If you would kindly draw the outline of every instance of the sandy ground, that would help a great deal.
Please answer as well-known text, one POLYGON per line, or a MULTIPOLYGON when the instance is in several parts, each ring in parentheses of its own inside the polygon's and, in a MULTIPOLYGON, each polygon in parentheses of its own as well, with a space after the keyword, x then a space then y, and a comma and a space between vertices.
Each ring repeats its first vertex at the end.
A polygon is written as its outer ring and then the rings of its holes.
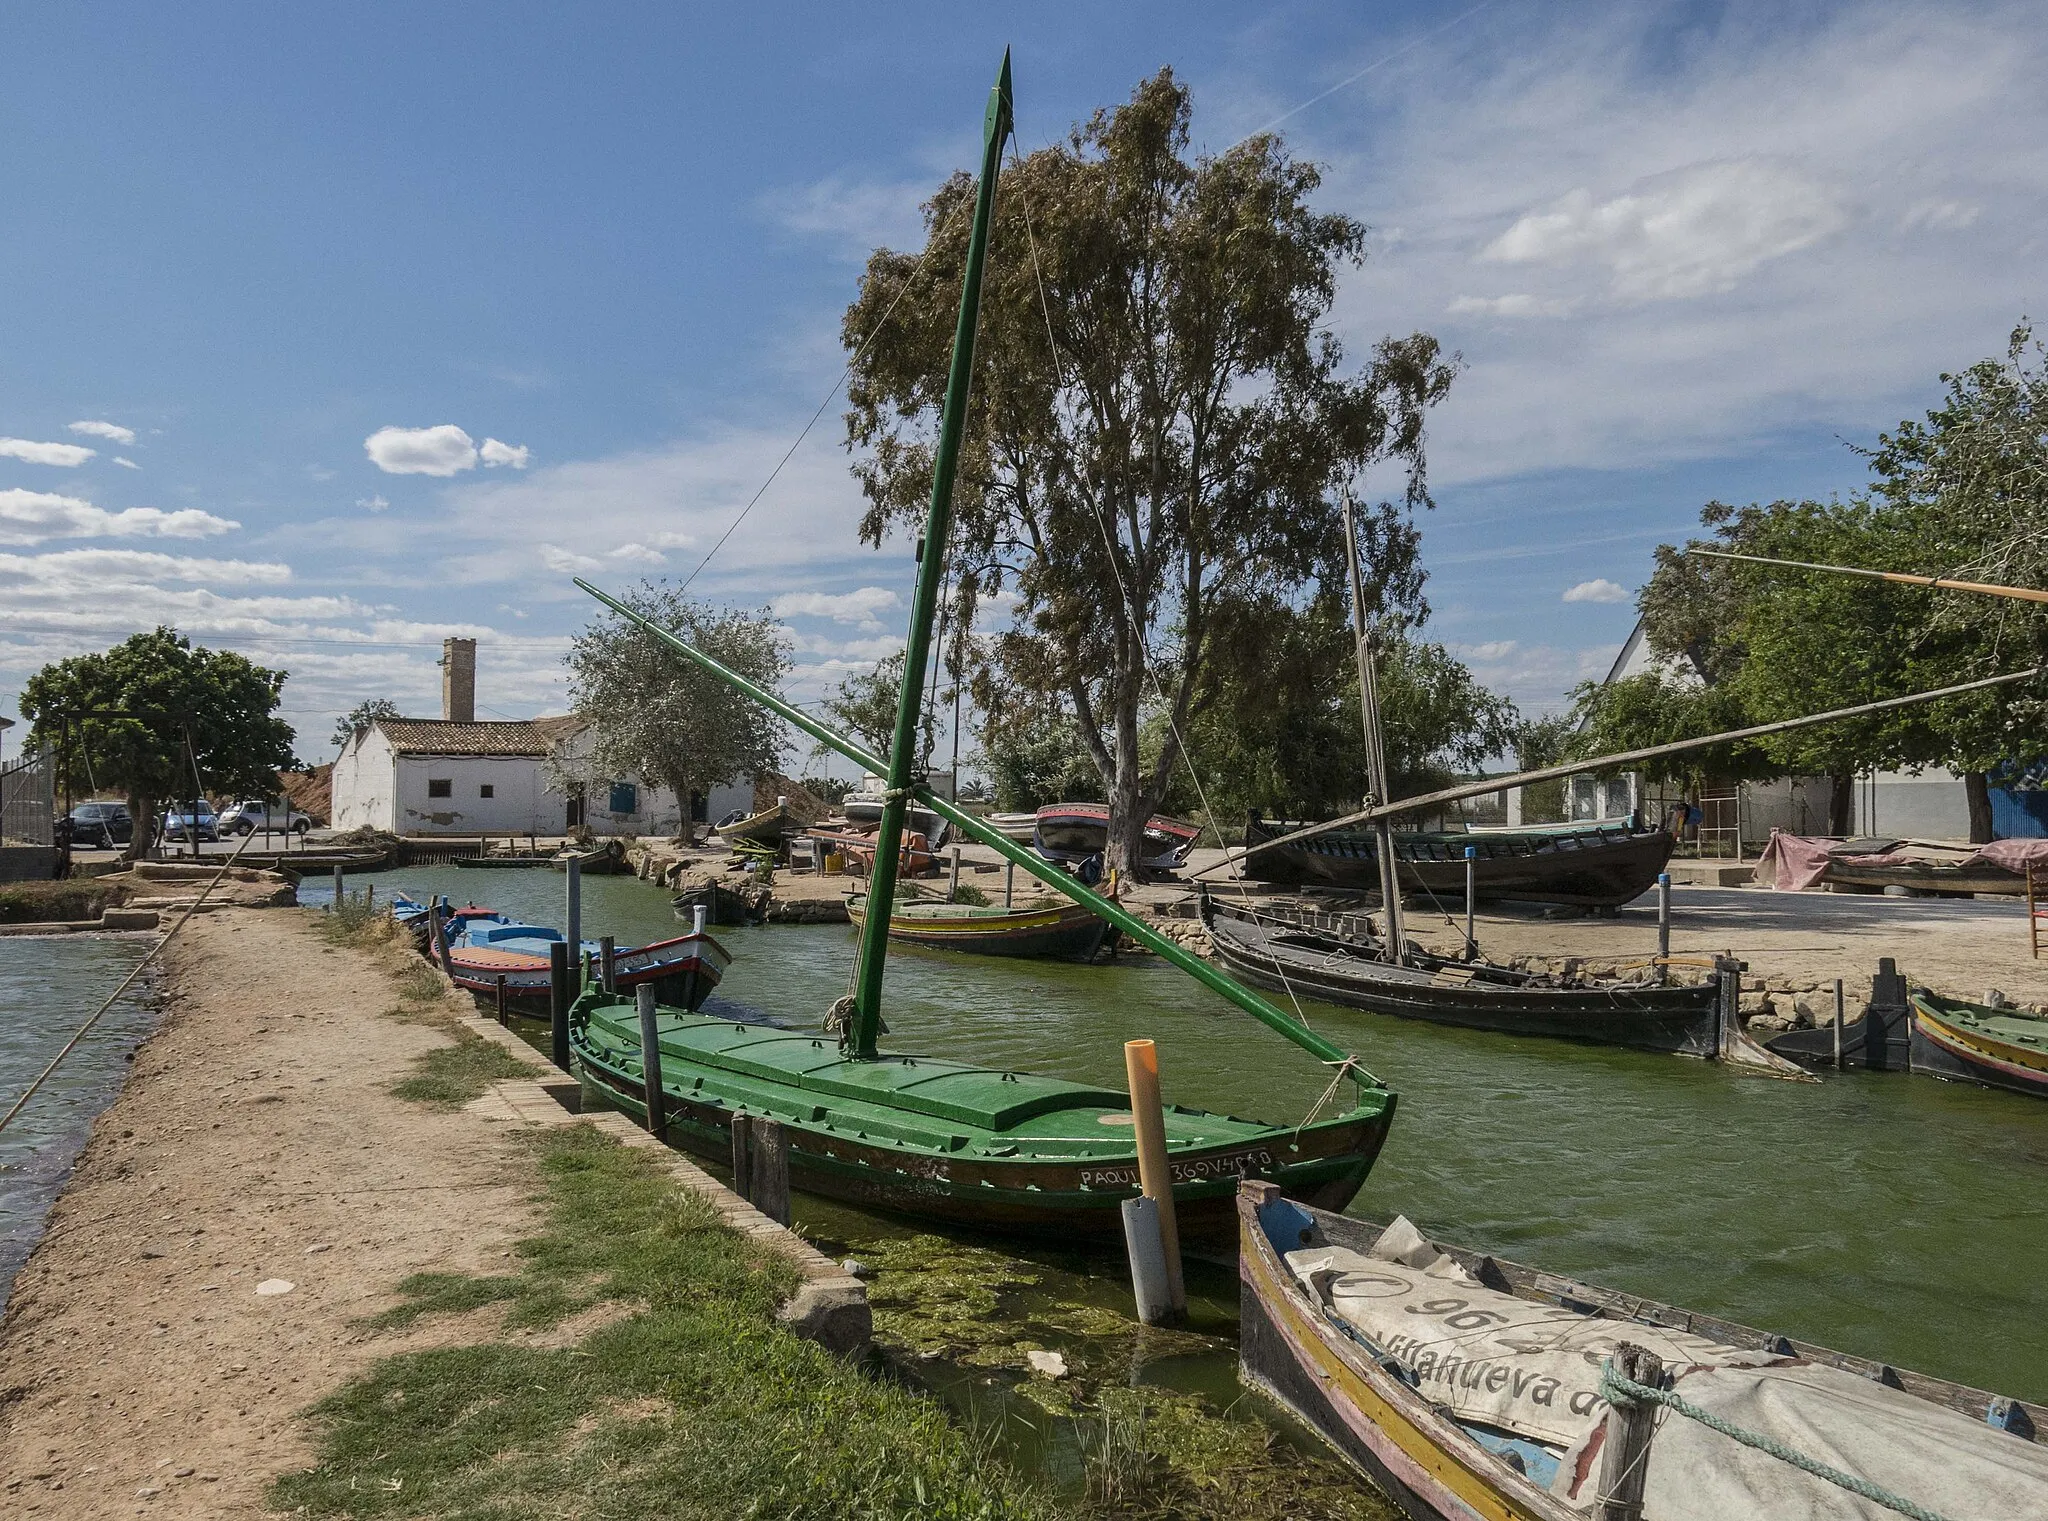
POLYGON ((500 1131, 464 1113, 442 1113, 392 1098, 385 1090, 414 1054, 444 1042, 435 1029, 386 1017, 397 1001, 386 962, 373 953, 328 948, 296 911, 239 909, 195 918, 168 953, 166 1022, 137 1057, 131 1082, 101 1120, 41 1244, 19 1277, 0 1330, 0 1514, 39 1518, 260 1515, 267 1483, 312 1458, 301 1411, 376 1359, 451 1331, 368 1335, 358 1321, 393 1303, 394 1285, 412 1271, 497 1271, 530 1224, 536 1174, 500 1131), (258 1293, 269 1279, 290 1283, 289 1292, 258 1293))

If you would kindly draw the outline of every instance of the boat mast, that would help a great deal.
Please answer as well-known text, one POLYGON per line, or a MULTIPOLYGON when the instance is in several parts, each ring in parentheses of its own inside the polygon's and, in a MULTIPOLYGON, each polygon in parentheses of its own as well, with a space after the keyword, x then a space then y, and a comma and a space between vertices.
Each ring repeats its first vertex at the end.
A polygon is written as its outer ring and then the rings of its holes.
MULTIPOLYGON (((1367 809, 1390 800, 1376 683, 1376 656, 1366 622, 1355 518, 1355 505, 1347 489, 1344 500, 1344 526, 1368 788, 1367 809)), ((1375 823, 1376 850, 1386 924, 1385 960, 1398 964, 1405 959, 1405 940, 1391 820, 1383 818, 1375 823)))
POLYGON ((984 150, 946 395, 942 413, 927 522, 918 549, 918 569, 905 652, 904 668, 860 951, 854 1013, 848 1032, 848 1051, 856 1060, 875 1057, 888 934, 899 869, 901 838, 916 777, 918 731, 932 623, 944 570, 953 485, 962 441, 972 373, 981 285, 1002 147, 1012 127, 1012 83, 1008 50, 990 95, 984 117, 984 150))

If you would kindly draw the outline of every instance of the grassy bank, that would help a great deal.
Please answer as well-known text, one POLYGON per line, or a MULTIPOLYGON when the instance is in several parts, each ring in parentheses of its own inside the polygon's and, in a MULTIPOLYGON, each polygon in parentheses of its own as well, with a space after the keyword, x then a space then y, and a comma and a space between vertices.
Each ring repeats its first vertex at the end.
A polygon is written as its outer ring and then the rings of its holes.
POLYGON ((394 1356, 316 1408, 318 1463, 275 1484, 272 1503, 313 1516, 511 1518, 563 1516, 1024 1518, 1051 1514, 1046 1500, 923 1397, 844 1364, 778 1326, 772 1315, 793 1270, 761 1257, 648 1161, 582 1126, 534 1141, 546 1199, 546 1227, 521 1245, 518 1271, 496 1276, 425 1274, 401 1284, 401 1303, 374 1324, 395 1329, 430 1315, 467 1315, 476 1337, 466 1344, 394 1356))
POLYGON ((74 878, 0 884, 0 923, 16 923, 97 920, 106 907, 119 906, 126 896, 123 888, 104 885, 95 879, 74 878))

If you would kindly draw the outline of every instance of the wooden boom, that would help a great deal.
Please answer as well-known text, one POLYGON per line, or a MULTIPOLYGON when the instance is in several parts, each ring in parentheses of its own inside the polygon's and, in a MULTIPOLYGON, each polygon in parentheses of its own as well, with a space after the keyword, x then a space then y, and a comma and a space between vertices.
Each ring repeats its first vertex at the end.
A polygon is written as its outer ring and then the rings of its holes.
POLYGON ((1908 573, 1873 570, 1865 568, 1794 561, 1695 547, 1684 551, 1689 555, 1699 555, 1751 563, 1855 575, 1898 583, 1972 592, 2048 604, 2048 590, 2017 587, 1908 573))
POLYGON ((1719 744, 1755 738, 1926 702, 2031 678, 2048 672, 2048 665, 1896 698, 1628 751, 1468 783, 1367 808, 1339 818, 1310 825, 1237 852, 1192 875, 1197 880, 1262 851, 1334 831, 1531 784, 1615 767, 1719 744))

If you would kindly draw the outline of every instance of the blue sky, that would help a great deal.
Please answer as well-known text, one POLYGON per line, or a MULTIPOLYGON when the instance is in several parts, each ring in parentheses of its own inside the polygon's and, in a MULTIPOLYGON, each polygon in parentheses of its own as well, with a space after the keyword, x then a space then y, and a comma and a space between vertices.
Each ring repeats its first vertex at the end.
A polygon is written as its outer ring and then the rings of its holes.
MULTIPOLYGON (((1350 344, 1426 327, 1468 365, 1431 430, 1437 509, 1424 524, 1435 635, 1532 710, 1607 666, 1654 544, 1686 534, 1703 502, 1852 491, 1862 472, 1846 446, 1935 401, 1939 373, 1998 350, 2015 318, 2046 311, 2048 30, 2039 7, 1541 5, 1501 0, 1484 6, 1042 5, 1012 14, 898 4, 876 19, 844 7, 48 7, 16 13, 0 67, 0 127, 10 148, 0 274, 0 710, 37 665, 163 621, 291 671, 286 707, 315 759, 337 712, 372 694, 434 713, 443 634, 480 638, 480 703, 507 717, 561 709, 561 644, 590 614, 568 573, 611 583, 690 572, 801 432, 840 370, 837 323, 869 248, 913 241, 918 200, 973 153, 987 84, 1004 45, 1014 46, 1020 137, 1027 152, 1167 63, 1194 87, 1199 141, 1213 151, 1273 122, 1327 171, 1324 200, 1373 228, 1368 265, 1346 279, 1333 323, 1350 344)), ((899 641, 908 555, 863 549, 833 406, 693 589, 786 616, 808 698, 899 641)))

